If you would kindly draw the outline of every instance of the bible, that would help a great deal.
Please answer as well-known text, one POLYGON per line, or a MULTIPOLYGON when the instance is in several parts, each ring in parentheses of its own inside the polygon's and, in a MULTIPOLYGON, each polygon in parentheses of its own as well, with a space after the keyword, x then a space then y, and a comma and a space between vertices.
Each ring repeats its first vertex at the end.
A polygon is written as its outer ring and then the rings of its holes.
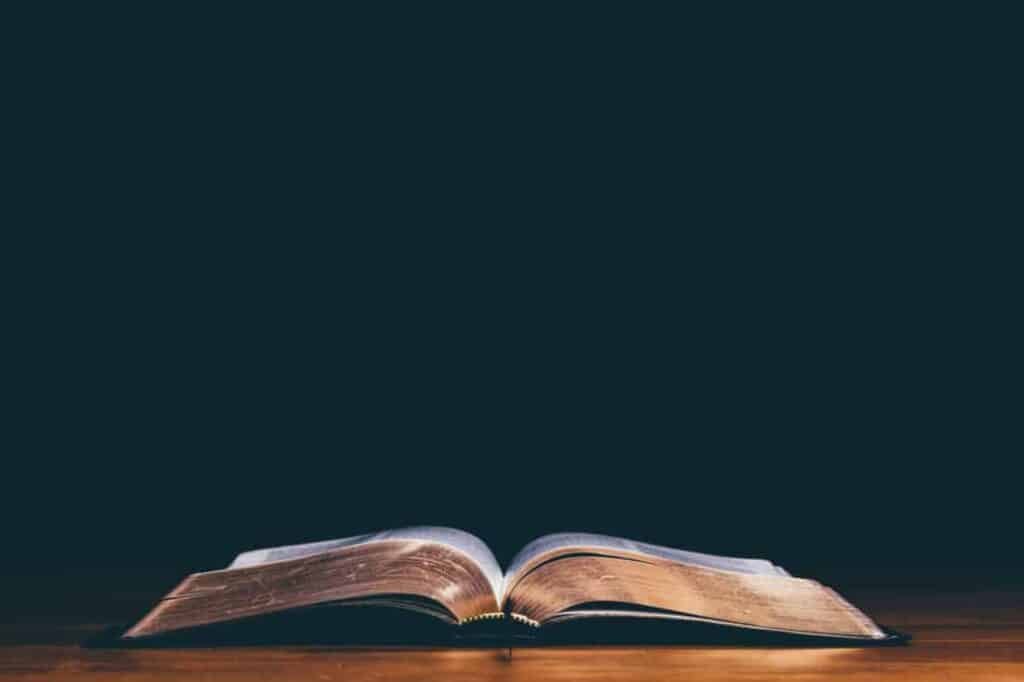
POLYGON ((465 631, 498 621, 529 631, 554 632, 570 623, 614 623, 618 629, 651 622, 698 623, 735 631, 756 631, 869 643, 893 637, 835 591, 817 581, 793 576, 768 560, 717 556, 596 534, 564 533, 544 536, 527 544, 503 570, 486 544, 469 533, 449 528, 424 526, 384 531, 355 537, 243 552, 226 568, 189 575, 121 636, 136 641, 213 626, 227 626, 270 615, 313 609, 345 610, 355 623, 368 606, 427 619, 446 628, 465 631))

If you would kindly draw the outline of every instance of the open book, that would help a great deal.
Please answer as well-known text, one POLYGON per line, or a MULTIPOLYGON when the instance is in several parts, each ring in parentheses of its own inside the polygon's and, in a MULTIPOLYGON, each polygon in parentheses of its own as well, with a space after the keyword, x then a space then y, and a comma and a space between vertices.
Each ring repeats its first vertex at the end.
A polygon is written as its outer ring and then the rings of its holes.
POLYGON ((791 576, 770 561, 709 555, 594 534, 566 533, 544 536, 523 547, 504 572, 487 546, 470 533, 443 527, 413 527, 330 541, 250 551, 239 555, 226 569, 191 574, 123 635, 127 639, 143 638, 310 607, 379 606, 423 614, 456 627, 501 618, 538 629, 581 619, 660 619, 706 623, 784 633, 880 641, 888 636, 873 621, 831 589, 815 581, 791 576))

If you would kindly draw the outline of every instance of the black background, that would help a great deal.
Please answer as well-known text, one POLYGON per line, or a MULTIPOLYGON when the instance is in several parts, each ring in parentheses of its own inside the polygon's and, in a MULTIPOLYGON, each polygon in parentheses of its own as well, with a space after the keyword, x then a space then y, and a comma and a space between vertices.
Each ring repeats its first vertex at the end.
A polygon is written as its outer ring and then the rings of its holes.
POLYGON ((709 552, 769 557, 787 568, 840 584, 1013 581, 1020 576, 1015 318, 1020 314, 1013 250, 993 229, 1012 224, 994 200, 1008 185, 998 166, 1000 89, 986 79, 1003 58, 995 38, 980 52, 962 44, 984 30, 956 17, 753 16, 749 8, 726 18, 600 15, 474 17, 460 11, 452 34, 426 31, 409 9, 384 19, 292 17, 120 17, 105 33, 81 32, 74 17, 54 14, 35 27, 64 50, 25 47, 28 153, 18 162, 25 242, 11 248, 6 469, 4 572, 175 574, 225 565, 237 551, 414 524, 450 524, 479 534, 505 559, 530 538, 557 530, 591 530, 709 552), (786 33, 764 32, 765 18, 801 22, 786 33))

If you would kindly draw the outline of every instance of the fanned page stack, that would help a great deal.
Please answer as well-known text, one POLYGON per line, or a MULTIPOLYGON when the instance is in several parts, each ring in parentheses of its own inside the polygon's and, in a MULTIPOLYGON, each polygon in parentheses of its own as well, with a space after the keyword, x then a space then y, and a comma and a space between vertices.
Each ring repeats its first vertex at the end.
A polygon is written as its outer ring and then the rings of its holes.
POLYGON ((239 555, 226 569, 193 574, 184 580, 123 635, 129 639, 139 639, 305 608, 375 606, 425 614, 458 629, 484 620, 507 620, 544 631, 565 622, 591 619, 630 623, 632 619, 682 621, 792 634, 869 641, 887 639, 887 633, 833 590, 813 580, 794 577, 769 561, 708 555, 595 534, 563 533, 541 537, 521 549, 504 572, 484 542, 466 532, 443 527, 413 527, 336 540, 252 551, 239 555))

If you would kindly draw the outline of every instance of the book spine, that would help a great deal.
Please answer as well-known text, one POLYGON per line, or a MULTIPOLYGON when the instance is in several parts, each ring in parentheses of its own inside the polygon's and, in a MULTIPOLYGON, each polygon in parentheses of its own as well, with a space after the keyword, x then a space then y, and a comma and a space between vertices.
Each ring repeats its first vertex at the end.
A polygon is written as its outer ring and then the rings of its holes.
POLYGON ((459 621, 459 625, 464 625, 468 623, 484 620, 493 620, 505 618, 504 612, 488 612, 472 616, 459 621))
POLYGON ((536 628, 541 626, 539 622, 528 617, 518 613, 510 612, 509 615, 514 621, 536 628))
POLYGON ((459 621, 459 625, 463 625, 484 620, 494 620, 503 619, 507 617, 516 622, 536 628, 541 626, 539 622, 519 613, 488 612, 469 617, 459 621))

